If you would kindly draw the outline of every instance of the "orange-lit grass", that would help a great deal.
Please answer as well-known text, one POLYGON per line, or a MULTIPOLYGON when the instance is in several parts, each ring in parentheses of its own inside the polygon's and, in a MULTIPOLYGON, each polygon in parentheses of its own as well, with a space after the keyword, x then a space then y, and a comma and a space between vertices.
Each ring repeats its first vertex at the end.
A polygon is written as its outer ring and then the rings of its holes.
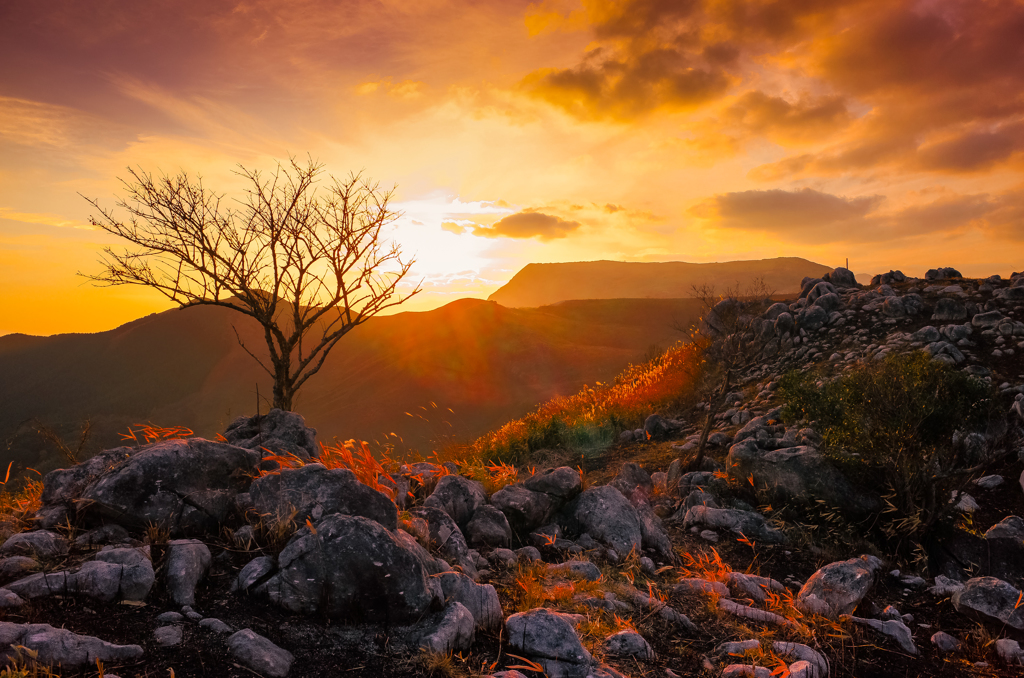
POLYGON ((30 528, 30 518, 40 509, 43 486, 42 480, 26 476, 22 478, 19 489, 8 488, 11 465, 8 466, 7 477, 0 486, 0 543, 6 540, 10 535, 30 528))
POLYGON ((484 458, 520 461, 536 448, 561 446, 585 447, 597 443, 609 443, 620 430, 639 427, 650 413, 679 402, 692 391, 693 382, 702 364, 700 347, 694 344, 676 344, 657 359, 640 365, 631 365, 610 384, 597 384, 593 387, 585 386, 575 395, 552 399, 524 417, 510 422, 478 439, 472 446, 476 454, 484 458))
MULTIPOLYGON (((298 468, 308 463, 319 463, 329 469, 337 469, 342 468, 350 470, 361 483, 384 494, 393 500, 395 499, 394 489, 385 484, 380 483, 379 479, 388 473, 385 463, 390 467, 396 464, 384 454, 383 463, 374 456, 367 442, 361 441, 349 440, 343 443, 331 445, 320 442, 321 451, 318 459, 308 462, 291 453, 275 454, 264 448, 267 454, 263 459, 277 462, 281 468, 298 468)), ((261 471, 260 476, 279 473, 275 471, 261 471)))
POLYGON ((574 599, 576 595, 584 594, 594 597, 604 596, 604 583, 600 581, 591 581, 567 571, 549 572, 547 564, 541 562, 533 562, 517 566, 514 580, 506 592, 513 602, 513 607, 516 613, 540 607, 558 607, 575 611, 583 606, 574 599))
POLYGON ((186 438, 195 434, 192 430, 182 426, 168 427, 159 427, 149 423, 145 424, 134 424, 130 426, 127 433, 120 434, 122 441, 133 441, 138 445, 144 445, 161 440, 186 438), (140 434, 142 438, 140 441, 140 434))

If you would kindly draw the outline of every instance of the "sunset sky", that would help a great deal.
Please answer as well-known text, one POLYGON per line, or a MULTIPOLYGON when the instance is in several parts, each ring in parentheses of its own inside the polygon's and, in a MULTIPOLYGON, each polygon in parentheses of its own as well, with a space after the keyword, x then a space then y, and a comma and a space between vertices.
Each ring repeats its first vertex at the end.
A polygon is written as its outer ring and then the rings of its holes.
POLYGON ((602 259, 707 262, 795 255, 868 274, 898 268, 913 276, 947 264, 975 276, 1024 270, 1024 1, 777 0, 546 0, 532 3, 515 0, 349 0, 9 1, 0 3, 0 333, 96 332, 170 306, 147 289, 94 287, 75 273, 97 273, 99 249, 117 241, 88 226, 91 197, 111 207, 129 166, 155 172, 189 171, 228 195, 240 188, 235 165, 267 170, 290 156, 318 158, 337 176, 356 170, 397 189, 396 205, 404 214, 392 235, 417 262, 413 275, 425 288, 409 309, 429 309, 463 296, 486 297, 527 263, 602 259))

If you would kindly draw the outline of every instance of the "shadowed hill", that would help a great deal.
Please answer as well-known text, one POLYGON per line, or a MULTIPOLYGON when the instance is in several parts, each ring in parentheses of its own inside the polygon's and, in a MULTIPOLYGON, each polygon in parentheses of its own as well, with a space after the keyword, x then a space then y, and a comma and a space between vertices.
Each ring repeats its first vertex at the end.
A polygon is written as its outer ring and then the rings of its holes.
POLYGON ((788 258, 701 264, 678 262, 649 263, 604 261, 540 264, 529 264, 516 274, 507 284, 489 296, 489 300, 514 308, 536 307, 568 300, 632 298, 678 298, 692 296, 692 285, 712 284, 720 293, 729 288, 745 289, 754 279, 763 277, 768 287, 779 294, 798 293, 803 276, 818 277, 832 269, 801 258, 788 258))
MULTIPOLYGON (((511 309, 483 300, 460 300, 436 310, 374 318, 343 339, 299 394, 296 407, 325 439, 358 437, 375 441, 394 431, 410 446, 422 449, 440 436, 454 434, 464 441, 527 411, 545 399, 574 392, 585 383, 610 379, 631 361, 638 361, 652 345, 669 345, 684 336, 673 327, 694 320, 699 308, 694 300, 617 300, 573 302, 536 309, 511 309)), ((264 399, 271 393, 270 380, 237 344, 232 325, 257 355, 265 349, 260 328, 245 316, 212 306, 152 314, 108 332, 37 337, 10 335, 0 338, 0 438, 12 459, 44 470, 55 465, 54 453, 31 430, 28 421, 35 417, 73 439, 75 427, 86 418, 94 422, 94 439, 87 450, 114 445, 130 423, 150 421, 163 426, 184 425, 210 437, 238 415, 255 412, 257 383, 264 399)))

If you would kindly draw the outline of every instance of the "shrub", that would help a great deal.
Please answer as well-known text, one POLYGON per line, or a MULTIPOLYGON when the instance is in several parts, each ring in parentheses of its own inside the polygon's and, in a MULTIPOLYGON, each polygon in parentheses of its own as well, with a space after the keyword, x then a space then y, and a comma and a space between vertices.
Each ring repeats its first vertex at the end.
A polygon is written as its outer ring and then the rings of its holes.
POLYGON ((953 441, 954 432, 982 428, 994 412, 995 393, 989 384, 932 359, 921 351, 910 354, 891 355, 878 362, 862 364, 834 379, 821 381, 812 373, 789 372, 781 381, 780 393, 785 404, 782 417, 787 421, 802 419, 813 420, 823 439, 823 452, 850 473, 853 480, 862 484, 887 488, 880 526, 887 539, 899 541, 901 548, 919 546, 921 540, 943 519, 952 514, 949 496, 971 472, 953 441))

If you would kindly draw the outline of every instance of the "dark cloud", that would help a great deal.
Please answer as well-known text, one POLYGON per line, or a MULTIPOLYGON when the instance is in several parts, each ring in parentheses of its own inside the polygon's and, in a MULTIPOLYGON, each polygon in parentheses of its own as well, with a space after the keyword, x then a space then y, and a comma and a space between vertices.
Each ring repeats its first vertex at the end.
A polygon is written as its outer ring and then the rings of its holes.
POLYGON ((801 99, 793 103, 781 97, 768 95, 760 91, 750 91, 741 96, 738 101, 728 109, 727 116, 732 123, 741 125, 753 133, 768 134, 779 132, 792 137, 813 137, 825 135, 848 125, 852 119, 844 97, 838 95, 801 99))
POLYGON ((545 240, 565 237, 580 227, 580 222, 566 219, 532 210, 526 210, 505 217, 490 226, 472 226, 473 235, 494 238, 501 237, 516 238, 529 238, 536 237, 545 240))
POLYGON ((607 203, 603 208, 607 213, 613 213, 621 211, 627 209, 620 205, 615 204, 611 203, 607 203))
POLYGON ((550 102, 583 119, 602 118, 632 119, 659 108, 691 108, 713 100, 724 94, 730 83, 728 73, 716 66, 700 63, 699 59, 680 50, 666 47, 649 49, 629 47, 625 48, 599 48, 589 53, 581 64, 567 69, 544 69, 527 76, 523 85, 535 95, 550 102))
POLYGON ((884 200, 884 196, 872 196, 846 198, 806 188, 796 191, 774 190, 754 190, 719 194, 696 205, 689 210, 690 215, 709 221, 720 227, 756 231, 768 231, 784 235, 807 235, 837 228, 845 224, 858 223, 884 200))
POLYGON ((798 191, 769 190, 720 194, 706 200, 690 209, 690 214, 717 227, 764 233, 819 244, 837 242, 894 242, 904 238, 957 234, 972 228, 984 229, 1001 236, 1024 241, 1024 189, 996 194, 967 194, 943 196, 934 200, 882 211, 884 196, 846 198, 808 189, 798 191))
POLYGON ((930 169, 964 172, 986 170, 999 163, 1007 160, 1015 154, 1024 151, 1024 124, 1018 123, 994 130, 971 131, 954 137, 923 146, 918 149, 917 158, 921 166, 930 169))

